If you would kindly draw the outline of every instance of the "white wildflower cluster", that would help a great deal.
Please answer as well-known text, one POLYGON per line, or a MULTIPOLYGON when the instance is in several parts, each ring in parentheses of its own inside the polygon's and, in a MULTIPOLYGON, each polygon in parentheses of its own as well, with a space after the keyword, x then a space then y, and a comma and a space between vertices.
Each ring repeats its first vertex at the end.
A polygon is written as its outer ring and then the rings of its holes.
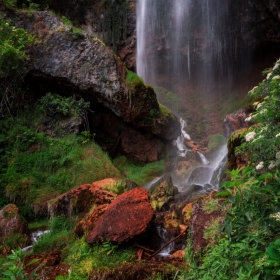
POLYGON ((278 135, 277 133, 275 137, 279 137, 280 135, 280 133, 278 133, 278 135))
POLYGON ((273 71, 277 69, 280 65, 280 58, 276 63, 274 67, 273 66, 273 71))
POLYGON ((260 102, 255 102, 254 101, 253 106, 257 106, 259 103, 260 102))
POLYGON ((276 212, 278 213, 269 214, 271 215, 269 217, 276 220, 276 221, 280 221, 280 212, 276 212))
POLYGON ((246 142, 249 142, 254 139, 254 138, 256 134, 255 132, 250 132, 245 136, 246 142))
POLYGON ((272 73, 268 73, 266 78, 267 80, 271 77, 272 73))
POLYGON ((245 122, 250 122, 252 120, 252 116, 248 116, 250 117, 245 118, 245 122))
POLYGON ((273 80, 280 79, 280 76, 278 75, 276 76, 275 76, 271 79, 273 80))
POLYGON ((276 162, 272 161, 270 161, 270 163, 268 167, 269 171, 270 170, 276 167, 276 162))
POLYGON ((260 114, 265 114, 267 111, 267 109, 262 109, 260 112, 260 114))
POLYGON ((264 165, 264 162, 261 162, 256 166, 256 170, 260 170, 263 169, 264 165))
POLYGON ((259 103, 256 108, 256 109, 260 109, 258 108, 262 107, 263 104, 261 103, 259 103))

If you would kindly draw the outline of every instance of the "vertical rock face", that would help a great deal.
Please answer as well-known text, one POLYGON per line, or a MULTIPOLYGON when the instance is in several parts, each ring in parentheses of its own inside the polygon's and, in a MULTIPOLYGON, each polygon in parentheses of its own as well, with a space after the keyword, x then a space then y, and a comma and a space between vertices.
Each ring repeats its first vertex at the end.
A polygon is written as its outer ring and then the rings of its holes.
POLYGON ((115 243, 124 243, 136 238, 145 233, 148 228, 153 217, 153 210, 149 202, 148 192, 144 189, 140 188, 136 188, 117 197, 109 206, 105 212, 98 220, 94 228, 86 237, 86 242, 91 243, 97 242, 103 240, 108 240, 115 243))
MULTIPOLYGON (((118 119, 125 126, 129 125, 141 135, 136 144, 129 148, 122 140, 124 152, 139 159, 135 154, 139 154, 137 150, 141 143, 139 139, 144 138, 146 142, 151 141, 153 152, 148 147, 140 152, 154 154, 145 160, 150 161, 161 159, 163 147, 166 143, 169 143, 179 135, 180 127, 178 118, 158 104, 155 92, 151 87, 145 85, 137 75, 133 74, 131 80, 127 82, 127 69, 123 63, 100 39, 89 35, 83 31, 64 24, 55 16, 45 11, 33 12, 13 12, 0 3, 0 8, 3 17, 12 20, 12 24, 24 28, 36 37, 39 41, 29 48, 30 59, 26 79, 26 83, 31 91, 35 92, 38 96, 50 92, 65 95, 73 95, 83 98, 87 101, 91 101, 92 106, 102 112, 109 112, 118 119)), ((106 132, 111 133, 108 129, 110 120, 103 124, 106 132)))

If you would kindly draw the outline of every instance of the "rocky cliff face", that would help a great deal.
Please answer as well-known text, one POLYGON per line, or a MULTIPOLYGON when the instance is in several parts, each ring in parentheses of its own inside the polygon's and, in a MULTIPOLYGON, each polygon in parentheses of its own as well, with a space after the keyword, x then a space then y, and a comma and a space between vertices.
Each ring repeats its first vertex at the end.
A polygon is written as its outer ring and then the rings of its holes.
MULTIPOLYGON (((5 14, 6 18, 10 18, 17 27, 23 27, 40 41, 29 48, 30 59, 26 81, 28 87, 38 95, 50 92, 81 97, 91 102, 97 116, 105 112, 112 117, 103 119, 102 132, 109 137, 112 133, 110 126, 120 124, 121 129, 130 127, 130 131, 134 130, 136 135, 141 135, 128 150, 124 144, 120 145, 120 151, 142 160, 137 154, 153 150, 155 156, 146 158, 146 162, 161 159, 164 144, 169 143, 179 135, 180 129, 178 119, 171 113, 162 108, 157 102, 156 96, 152 88, 143 84, 136 75, 132 74, 132 81, 126 82, 127 71, 125 66, 117 56, 101 40, 71 26, 63 24, 57 17, 45 11, 35 12, 14 12, 7 9, 2 4, 1 9, 5 14), (148 149, 139 149, 145 139, 154 143, 148 149)), ((122 132, 122 143, 129 142, 130 133, 122 132)), ((110 140, 119 143, 118 136, 110 140)), ((128 131, 128 129, 122 129, 118 131, 128 131)), ((101 131, 93 124, 96 128, 96 132, 101 131)), ((105 139, 100 138, 100 144, 105 139)))

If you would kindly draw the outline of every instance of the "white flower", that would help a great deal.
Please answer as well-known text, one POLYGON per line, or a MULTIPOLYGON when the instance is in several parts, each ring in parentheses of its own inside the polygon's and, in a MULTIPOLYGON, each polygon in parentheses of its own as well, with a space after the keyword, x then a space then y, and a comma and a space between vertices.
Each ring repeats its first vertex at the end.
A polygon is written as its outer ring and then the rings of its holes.
POLYGON ((271 161, 268 167, 269 171, 270 170, 272 169, 276 166, 274 161, 271 161))
POLYGON ((276 79, 280 79, 280 76, 278 74, 276 77, 275 75, 272 79, 272 80, 276 79))
POLYGON ((279 65, 279 60, 278 60, 273 68, 273 70, 275 70, 279 67, 280 63, 279 65))
POLYGON ((270 214, 269 217, 274 219, 278 221, 280 221, 280 212, 278 212, 276 213, 270 214))
POLYGON ((260 103, 258 104, 256 109, 259 109, 262 105, 262 103, 260 103))
POLYGON ((268 80, 272 74, 273 73, 268 73, 266 79, 268 80))
POLYGON ((245 118, 245 122, 250 122, 252 118, 250 115, 249 117, 245 118))
POLYGON ((260 112, 260 114, 265 114, 267 111, 267 109, 262 109, 260 112))
POLYGON ((254 138, 256 134, 255 132, 250 132, 245 136, 246 142, 250 142, 253 138, 254 140, 254 138))
POLYGON ((274 137, 279 137, 280 135, 280 133, 279 133, 274 137))
POLYGON ((264 162, 260 162, 256 167, 256 170, 261 170, 264 166, 264 162))
POLYGON ((254 102, 253 105, 256 106, 260 103, 258 102, 254 102))

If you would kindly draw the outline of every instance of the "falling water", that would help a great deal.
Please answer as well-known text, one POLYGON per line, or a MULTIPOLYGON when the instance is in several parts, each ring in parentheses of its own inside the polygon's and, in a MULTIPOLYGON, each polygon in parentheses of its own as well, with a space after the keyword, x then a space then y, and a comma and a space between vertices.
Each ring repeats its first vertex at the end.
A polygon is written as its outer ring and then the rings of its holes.
POLYGON ((137 74, 143 78, 145 82, 154 86, 161 86, 174 91, 183 91, 187 94, 186 90, 192 85, 192 89, 196 88, 205 97, 209 91, 216 94, 220 94, 233 86, 234 79, 238 73, 241 65, 248 63, 250 57, 249 50, 245 53, 242 43, 239 39, 242 35, 242 27, 236 18, 236 14, 230 7, 230 0, 138 0, 137 19, 137 74), (218 84, 223 84, 224 88, 219 90, 216 88, 218 84))
POLYGON ((181 135, 176 139, 175 143, 177 147, 178 151, 178 155, 182 157, 186 156, 186 153, 190 150, 184 145, 185 140, 189 140, 191 139, 189 135, 187 134, 185 130, 186 128, 186 123, 181 117, 180 119, 181 135))

